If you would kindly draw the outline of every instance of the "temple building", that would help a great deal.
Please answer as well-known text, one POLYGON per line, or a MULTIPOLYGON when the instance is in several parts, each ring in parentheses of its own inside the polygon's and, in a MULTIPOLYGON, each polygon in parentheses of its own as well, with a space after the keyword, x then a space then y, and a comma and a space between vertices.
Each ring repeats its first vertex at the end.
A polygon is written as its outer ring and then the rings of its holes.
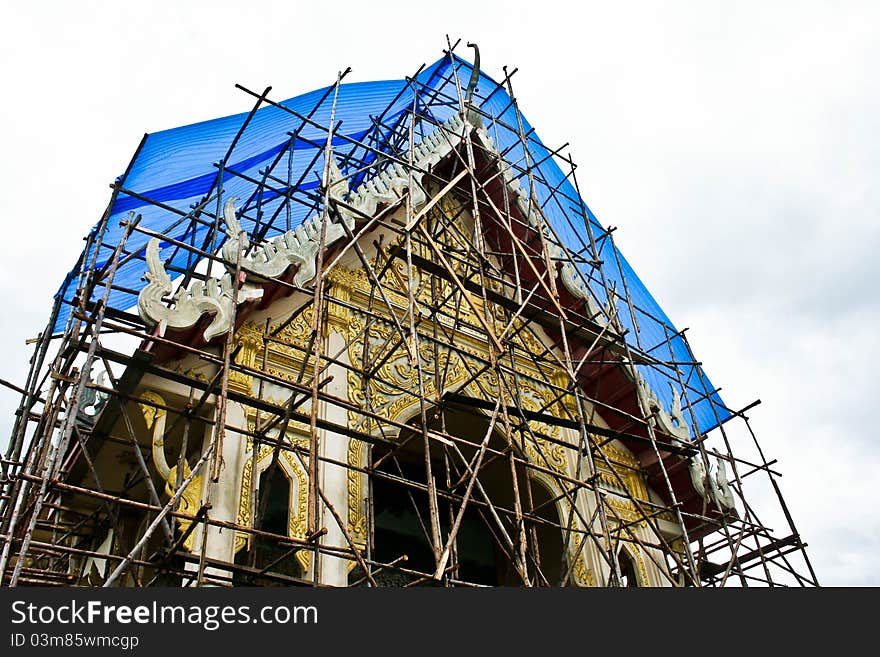
POLYGON ((807 553, 744 409, 727 408, 681 332, 670 321, 582 198, 571 158, 543 144, 520 110, 508 75, 499 82, 482 71, 476 46, 473 64, 451 50, 404 80, 335 84, 282 102, 245 89, 254 104, 249 112, 145 136, 61 290, 35 351, 3 470, 1 575, 6 585, 47 584, 106 586, 622 586, 817 585, 807 553))

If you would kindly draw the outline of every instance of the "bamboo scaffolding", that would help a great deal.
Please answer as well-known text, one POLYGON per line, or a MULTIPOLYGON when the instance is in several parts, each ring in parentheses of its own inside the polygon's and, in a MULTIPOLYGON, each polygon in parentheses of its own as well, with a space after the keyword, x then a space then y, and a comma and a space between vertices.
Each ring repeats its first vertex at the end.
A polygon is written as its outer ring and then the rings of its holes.
POLYGON ((615 244, 614 227, 603 228, 584 205, 567 144, 554 149, 543 146, 521 116, 510 72, 491 86, 479 74, 479 54, 465 81, 454 43, 446 41, 450 67, 441 80, 425 78, 421 66, 366 131, 349 135, 336 113, 343 71, 305 114, 237 84, 254 102, 219 161, 207 190, 188 210, 129 188, 126 181, 146 137, 123 175, 75 270, 76 297, 56 299, 48 324, 36 340, 25 385, 0 382, 21 395, 9 447, 0 466, 0 583, 8 586, 91 583, 90 559, 108 564, 101 585, 232 586, 241 583, 324 586, 335 559, 344 562, 351 586, 482 586, 469 572, 465 533, 477 525, 493 546, 499 580, 524 586, 584 586, 586 570, 600 586, 629 584, 625 555, 639 555, 639 584, 684 586, 819 585, 779 486, 775 460, 767 460, 746 415, 757 403, 738 410, 726 408, 706 380, 684 334, 636 303, 615 244), (233 280, 231 328, 212 342, 150 327, 137 315, 110 302, 113 293, 138 294, 113 276, 120 268, 147 265, 142 241, 157 238, 171 248, 166 268, 181 288, 228 270, 233 280), (299 285, 288 275, 260 279, 248 262, 258 244, 293 227, 293 211, 320 219, 313 279, 299 285), (284 461, 306 473, 304 536, 264 530, 269 494, 284 461), (277 324, 261 318, 259 358, 243 361, 237 333, 250 311, 237 303, 245 278, 296 302, 277 324), (639 367, 675 384, 693 437, 689 442, 667 435, 635 389, 639 367), (238 146, 263 107, 289 117, 286 141, 255 175, 236 165, 238 146), (392 167, 406 172, 407 189, 369 215, 330 189, 334 157, 351 189, 392 167), (390 553, 377 525, 377 488, 397 491, 419 528, 415 553, 390 553), (175 479, 165 483, 149 462, 151 439, 139 425, 136 409, 168 414, 166 433, 180 445, 175 479), (214 508, 227 466, 224 454, 237 443, 251 470, 246 508, 233 520, 214 508), (232 184, 251 190, 236 213, 251 223, 248 249, 231 264, 220 252, 227 238, 223 203, 232 184), (107 240, 110 211, 121 193, 167 214, 168 226, 160 231, 128 220, 119 239, 107 240), (716 462, 731 468, 735 509, 724 509, 689 484, 689 468, 698 461, 707 473, 716 462), (365 484, 359 490, 365 527, 356 531, 325 475, 334 471, 365 484), (766 476, 784 522, 782 537, 761 522, 748 492, 766 476), (450 147, 444 161, 427 167, 416 160, 414 146, 432 132, 450 147), (503 149, 493 151, 473 129, 455 135, 440 118, 452 111, 485 129, 503 149), (357 268, 366 286, 357 300, 335 286, 333 275, 343 264, 357 268), (574 305, 557 272, 569 265, 590 301, 574 305), (107 403, 90 424, 77 424, 84 395, 99 395, 107 403), (357 329, 330 341, 330 313, 359 317, 357 329), (107 454, 126 455, 131 468, 121 482, 105 476, 107 454), (212 539, 246 536, 243 552, 219 559, 212 539), (181 392, 160 403, 138 387, 147 379, 181 392), (411 409, 412 417, 390 417, 382 408, 389 394, 411 409), (294 176, 295 144, 311 146, 304 173, 294 176), (181 505, 191 483, 206 481, 196 508, 181 505), (333 456, 352 443, 364 446, 361 462, 333 456), (707 433, 699 428, 697 408, 710 408, 716 422, 707 433), (308 321, 306 341, 285 338, 285 328, 308 321), (403 361, 412 373, 407 384, 386 373, 403 361), (94 363, 111 375, 109 386, 88 379, 94 363), (169 352, 196 365, 186 373, 168 365, 169 352), (275 352, 297 364, 285 374, 272 366, 275 352), (232 405, 250 410, 254 420, 229 419, 232 405), (336 245, 326 244, 330 222, 345 233, 336 245), (521 181, 526 200, 515 198, 505 176, 521 181), (130 353, 109 345, 111 337, 139 344, 130 353), (427 199, 417 207, 412 194, 420 183, 427 199), (61 311, 69 314, 61 333, 53 333, 61 311), (632 452, 633 462, 616 455, 621 444, 632 452), (458 427, 465 420, 480 429, 469 435, 458 427), (259 562, 257 544, 275 549, 259 562), (548 392, 535 408, 533 388, 548 392), (550 165, 562 167, 563 179, 548 174, 550 165), (409 92, 414 102, 390 111, 409 92), (254 381, 249 392, 231 382, 254 381), (320 166, 317 184, 306 176, 320 166), (308 562, 301 576, 290 572, 308 562))

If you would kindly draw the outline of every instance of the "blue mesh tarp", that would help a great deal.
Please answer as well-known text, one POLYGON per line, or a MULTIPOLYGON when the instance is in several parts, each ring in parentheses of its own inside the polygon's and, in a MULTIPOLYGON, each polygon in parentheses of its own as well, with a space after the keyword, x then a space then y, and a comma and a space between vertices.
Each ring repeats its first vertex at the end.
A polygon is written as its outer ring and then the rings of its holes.
MULTIPOLYGON (((213 218, 191 221, 202 210, 214 215, 227 198, 237 197, 242 227, 253 235, 270 238, 296 226, 318 210, 318 192, 324 164, 323 153, 335 95, 330 86, 257 110, 147 135, 126 174, 117 180, 119 190, 110 210, 111 215, 97 253, 93 247, 81 256, 79 265, 69 273, 59 291, 62 302, 54 330, 64 329, 82 270, 105 265, 124 233, 120 224, 131 211, 141 216, 139 226, 210 252, 217 249, 224 234, 212 231, 213 218), (286 201, 285 190, 295 189, 295 202, 286 201)), ((663 362, 690 363, 695 360, 686 343, 611 240, 603 237, 604 231, 565 174, 521 114, 522 133, 515 108, 506 90, 481 72, 474 100, 486 114, 483 125, 528 190, 525 168, 530 165, 542 213, 563 244, 577 257, 590 260, 590 230, 598 245, 601 272, 584 263, 582 274, 596 284, 604 276, 604 284, 629 294, 634 309, 624 300, 618 300, 618 314, 631 346, 663 362)), ((343 172, 357 171, 352 188, 366 175, 378 152, 399 152, 409 147, 406 130, 400 129, 401 119, 413 110, 439 123, 459 110, 460 91, 471 75, 472 65, 457 57, 444 57, 411 79, 339 85, 335 108, 333 148, 343 172)), ((668 410, 672 402, 672 387, 684 382, 687 401, 702 433, 731 416, 699 366, 684 364, 675 372, 671 366, 639 366, 641 373, 668 410)), ((117 269, 108 305, 119 310, 131 309, 144 282, 145 264, 141 258, 129 258, 117 269)), ((172 277, 193 268, 195 255, 165 240, 159 253, 172 277)), ((142 252, 150 237, 134 231, 125 243, 125 253, 142 252)), ((600 305, 606 303, 603 284, 590 285, 600 305)), ((100 223, 93 228, 92 237, 97 237, 100 223)))

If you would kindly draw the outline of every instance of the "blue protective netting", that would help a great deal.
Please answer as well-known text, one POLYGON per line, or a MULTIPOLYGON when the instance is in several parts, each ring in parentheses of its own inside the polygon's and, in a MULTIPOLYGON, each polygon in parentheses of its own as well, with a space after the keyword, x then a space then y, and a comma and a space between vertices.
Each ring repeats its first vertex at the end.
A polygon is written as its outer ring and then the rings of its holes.
MULTIPOLYGON (((315 202, 324 165, 323 157, 333 98, 331 86, 281 102, 281 107, 265 106, 255 111, 148 134, 125 175, 117 180, 119 188, 98 254, 92 248, 82 254, 79 265, 68 274, 58 293, 62 300, 54 331, 64 329, 82 270, 104 265, 125 231, 119 224, 131 211, 142 216, 139 226, 208 251, 218 248, 223 235, 214 235, 211 217, 199 223, 190 220, 199 208, 213 214, 225 199, 237 196, 242 227, 253 235, 270 238, 296 226, 318 210, 315 202), (283 193, 287 192, 296 202, 286 201, 283 193)), ((584 263, 582 271, 589 280, 598 282, 600 275, 621 294, 627 289, 635 309, 637 331, 627 302, 619 301, 619 314, 631 345, 661 361, 687 363, 695 361, 686 343, 611 240, 602 238, 603 229, 544 145, 520 113, 527 146, 520 137, 515 107, 504 88, 482 73, 474 100, 488 116, 483 124, 506 160, 521 171, 523 186, 529 188, 522 170, 531 163, 536 194, 544 215, 567 249, 589 260, 589 229, 600 245, 601 273, 584 263)), ((334 152, 344 173, 359 171, 351 183, 354 188, 377 162, 376 152, 400 152, 409 146, 403 120, 412 110, 435 121, 444 121, 459 109, 459 91, 471 76, 472 64, 457 57, 444 57, 410 80, 380 81, 339 85, 335 111, 334 152)), ((709 430, 731 415, 718 396, 699 365, 678 365, 686 395, 701 433, 709 430)), ((117 269, 108 305, 123 311, 135 305, 137 292, 143 288, 144 260, 132 257, 117 269)), ((672 400, 671 384, 680 387, 672 367, 638 366, 659 399, 669 410, 672 400)), ((194 254, 165 241, 159 253, 172 277, 194 267, 194 254)), ((150 237, 135 231, 126 242, 126 252, 142 251, 150 237)), ((606 301, 603 285, 592 285, 600 304, 606 301)), ((91 231, 97 236, 100 222, 91 231)))

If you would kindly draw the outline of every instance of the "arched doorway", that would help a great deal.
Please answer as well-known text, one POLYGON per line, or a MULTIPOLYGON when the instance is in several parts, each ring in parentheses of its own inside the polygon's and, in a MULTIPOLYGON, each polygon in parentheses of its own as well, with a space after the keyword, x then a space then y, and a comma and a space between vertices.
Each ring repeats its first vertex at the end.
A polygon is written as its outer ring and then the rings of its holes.
POLYGON ((530 484, 530 489, 532 514, 537 518, 530 523, 534 533, 532 550, 534 561, 532 565, 533 577, 539 586, 560 586, 567 569, 567 564, 563 542, 564 533, 557 507, 557 496, 553 495, 546 485, 532 477, 530 484))
MULTIPOLYGON (((490 420, 483 414, 460 408, 428 413, 430 430, 460 439, 448 441, 430 439, 430 459, 426 458, 424 435, 417 425, 419 416, 408 422, 414 428, 402 431, 394 447, 378 446, 373 448, 372 459, 376 472, 371 478, 372 524, 372 559, 379 562, 390 563, 406 555, 405 568, 428 575, 436 570, 427 472, 429 468, 437 491, 437 511, 441 550, 446 546, 460 511, 469 480, 468 467, 473 467, 480 444, 489 430, 490 420)), ((525 581, 538 586, 558 586, 566 569, 565 552, 556 496, 543 483, 529 477, 525 467, 511 462, 509 442, 497 431, 497 425, 491 435, 478 478, 458 525, 447 568, 447 582, 456 585, 523 586, 525 581), (524 561, 526 566, 526 580, 516 564, 524 561), (522 523, 517 522, 517 502, 522 515, 522 523)), ((413 574, 384 570, 373 579, 385 586, 432 585, 438 582, 413 574)), ((361 580, 364 574, 355 568, 351 581, 361 580)))
POLYGON ((627 550, 621 549, 618 553, 618 561, 620 576, 620 585, 623 587, 639 587, 640 585, 635 565, 627 550))

